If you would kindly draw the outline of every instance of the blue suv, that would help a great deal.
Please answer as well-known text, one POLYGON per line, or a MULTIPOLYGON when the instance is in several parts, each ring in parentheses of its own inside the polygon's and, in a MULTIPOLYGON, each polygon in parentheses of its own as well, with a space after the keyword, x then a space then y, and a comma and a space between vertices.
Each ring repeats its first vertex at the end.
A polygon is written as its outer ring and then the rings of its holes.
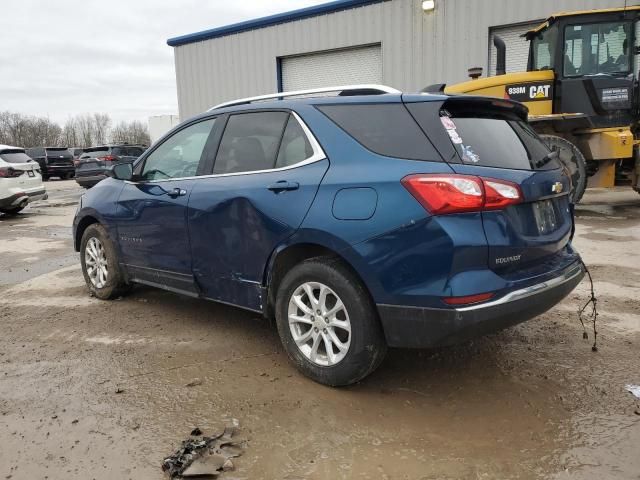
POLYGON ((519 103, 483 97, 404 94, 388 87, 367 85, 278 94, 229 102, 181 124, 150 148, 133 164, 114 165, 111 176, 83 195, 74 222, 74 238, 88 288, 99 299, 114 299, 135 283, 232 305, 275 318, 281 340, 292 362, 306 375, 319 382, 334 386, 355 383, 373 371, 383 360, 387 347, 429 347, 450 344, 517 324, 545 312, 571 292, 585 274, 580 258, 571 244, 573 222, 570 179, 555 152, 550 152, 527 123, 527 110, 519 103))

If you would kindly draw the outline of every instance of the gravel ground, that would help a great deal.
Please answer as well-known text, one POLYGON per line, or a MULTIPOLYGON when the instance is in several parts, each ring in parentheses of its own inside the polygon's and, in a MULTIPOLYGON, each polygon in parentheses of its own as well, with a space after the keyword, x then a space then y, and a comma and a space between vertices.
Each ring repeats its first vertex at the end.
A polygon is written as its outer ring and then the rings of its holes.
POLYGON ((592 332, 586 341, 575 311, 588 297, 588 285, 585 281, 556 308, 535 320, 464 345, 428 351, 391 350, 381 369, 356 386, 339 389, 326 388, 304 378, 288 363, 273 325, 246 311, 142 287, 118 301, 104 302, 88 297, 70 237, 70 227, 80 190, 73 181, 48 181, 50 199, 31 206, 16 218, 0 217, 0 321, 4 327, 0 348, 0 479, 161 479, 160 463, 197 425, 207 434, 238 418, 241 437, 247 439, 245 454, 220 478, 271 479, 407 478, 412 479, 547 478, 640 479, 640 402, 623 389, 626 384, 640 384, 640 196, 628 190, 589 191, 579 209, 575 244, 592 270, 599 300, 598 352, 591 352, 592 332))

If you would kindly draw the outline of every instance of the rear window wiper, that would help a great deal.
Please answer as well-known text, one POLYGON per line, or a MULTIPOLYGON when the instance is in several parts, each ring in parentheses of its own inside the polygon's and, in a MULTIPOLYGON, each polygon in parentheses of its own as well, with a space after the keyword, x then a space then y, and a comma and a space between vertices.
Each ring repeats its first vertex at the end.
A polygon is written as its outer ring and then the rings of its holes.
POLYGON ((535 162, 534 167, 535 169, 540 168, 549 163, 550 161, 558 158, 558 153, 557 151, 553 151, 543 157, 539 160, 535 162))

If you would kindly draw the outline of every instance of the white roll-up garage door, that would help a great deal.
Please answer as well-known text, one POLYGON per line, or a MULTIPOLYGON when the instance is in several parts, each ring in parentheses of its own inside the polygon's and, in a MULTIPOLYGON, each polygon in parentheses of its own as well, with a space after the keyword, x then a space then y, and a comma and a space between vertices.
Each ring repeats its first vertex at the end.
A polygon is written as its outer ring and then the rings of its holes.
POLYGON ((506 44, 506 73, 526 71, 528 59, 529 46, 529 42, 520 36, 538 25, 543 21, 537 21, 532 23, 504 26, 490 28, 489 45, 489 72, 491 76, 495 75, 496 65, 496 49, 493 44, 494 35, 498 35, 506 44))
POLYGON ((284 91, 289 91, 338 85, 361 84, 382 84, 382 54, 380 45, 370 46, 353 48, 282 58, 281 63, 282 85, 284 91))

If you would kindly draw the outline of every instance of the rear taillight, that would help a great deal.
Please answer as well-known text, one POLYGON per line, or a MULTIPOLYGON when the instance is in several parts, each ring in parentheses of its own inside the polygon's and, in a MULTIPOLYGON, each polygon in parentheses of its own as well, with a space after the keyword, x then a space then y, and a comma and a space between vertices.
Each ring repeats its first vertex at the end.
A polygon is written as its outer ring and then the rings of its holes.
POLYGON ((522 202, 522 195, 518 185, 507 181, 473 176, 453 174, 417 174, 408 176, 402 179, 402 183, 421 205, 431 213, 435 215, 470 212, 498 209, 522 202))
POLYGON ((0 167, 0 178, 13 178, 21 176, 24 172, 25 171, 19 170, 15 170, 14 168, 10 167, 0 167))
POLYGON ((98 160, 108 161, 109 162, 116 161, 117 157, 112 155, 105 155, 107 156, 98 157, 97 156, 98 160))

